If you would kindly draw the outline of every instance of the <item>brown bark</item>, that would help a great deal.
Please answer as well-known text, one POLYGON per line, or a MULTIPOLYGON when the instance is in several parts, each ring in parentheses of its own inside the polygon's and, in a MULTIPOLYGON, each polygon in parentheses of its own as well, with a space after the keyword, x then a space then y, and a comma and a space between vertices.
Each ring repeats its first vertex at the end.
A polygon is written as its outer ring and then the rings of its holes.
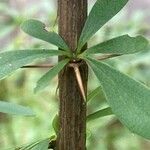
MULTIPOLYGON (((84 100, 79 87, 77 81, 75 74, 74 69, 68 65, 59 75, 59 90, 60 106, 60 110, 59 114, 60 118, 60 130, 57 141, 57 150, 85 150, 86 148, 86 103, 84 100)), ((85 20, 87 16, 87 0, 58 0, 58 7, 59 29, 59 33, 69 46, 71 51, 74 52, 76 51, 77 42, 81 33, 85 20)), ((84 61, 81 61, 77 62, 73 62, 79 65, 79 68, 81 75, 84 88, 86 95, 87 88, 88 68, 85 62, 84 61)), ((59 58, 59 60, 63 59, 64 58, 59 58)))

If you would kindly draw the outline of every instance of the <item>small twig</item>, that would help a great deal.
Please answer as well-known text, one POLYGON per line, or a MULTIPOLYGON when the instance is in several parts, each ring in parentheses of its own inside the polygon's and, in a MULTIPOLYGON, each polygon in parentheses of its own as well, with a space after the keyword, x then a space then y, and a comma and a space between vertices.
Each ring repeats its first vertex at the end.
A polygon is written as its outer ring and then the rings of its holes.
POLYGON ((123 54, 105 54, 103 55, 98 57, 98 60, 104 60, 109 58, 118 57, 116 56, 121 56, 123 54))
POLYGON ((55 65, 49 64, 45 64, 41 65, 29 65, 23 66, 20 68, 50 68, 54 66, 55 65))

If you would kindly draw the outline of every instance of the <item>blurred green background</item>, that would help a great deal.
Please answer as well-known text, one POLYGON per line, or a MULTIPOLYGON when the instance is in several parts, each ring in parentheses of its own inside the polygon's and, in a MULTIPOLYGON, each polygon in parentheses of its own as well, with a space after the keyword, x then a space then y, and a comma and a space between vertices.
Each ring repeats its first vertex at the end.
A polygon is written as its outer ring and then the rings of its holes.
MULTIPOLYGON (((48 88, 37 94, 33 94, 33 89, 37 80, 48 70, 46 69, 20 69, 20 70, 0 82, 0 100, 10 101, 16 103, 31 107, 36 113, 36 117, 30 118, 31 117, 11 116, 0 113, 0 150, 14 149, 14 147, 22 145, 53 135, 54 133, 51 123, 55 115, 58 111, 58 93, 56 92, 57 86, 57 77, 51 81, 48 88)), ((32 18, 38 19, 44 22, 48 28, 57 31, 57 24, 55 24, 57 8, 57 0, 38 0, 40 1, 32 0, 33 1, 25 0, 0 0, 0 51, 13 50, 32 48, 53 48, 55 47, 37 39, 30 37, 21 31, 19 27, 22 22, 27 19, 32 18)), ((87 124, 87 150, 150 150, 150 142, 138 136, 131 133, 123 126, 120 123, 114 116, 108 116, 110 117, 101 118, 87 124)), ((106 25, 90 40, 89 45, 90 46, 113 37, 129 33, 132 36, 139 34, 145 35, 149 40, 150 36, 150 1, 145 0, 145 6, 143 0, 140 6, 140 1, 134 0, 135 4, 133 1, 106 25)), ((149 48, 144 52, 133 55, 123 56, 109 60, 107 62, 121 71, 129 75, 150 87, 150 51, 149 48)), ((107 106, 102 90, 99 95, 98 95, 88 103, 88 114, 107 106)), ((98 82, 92 72, 90 72, 88 89, 89 93, 98 86, 98 82)), ((53 59, 47 60, 44 62, 35 62, 38 63, 56 63, 58 58, 54 57, 53 59)), ((92 6, 94 1, 90 0, 89 3, 89 11, 92 6)))

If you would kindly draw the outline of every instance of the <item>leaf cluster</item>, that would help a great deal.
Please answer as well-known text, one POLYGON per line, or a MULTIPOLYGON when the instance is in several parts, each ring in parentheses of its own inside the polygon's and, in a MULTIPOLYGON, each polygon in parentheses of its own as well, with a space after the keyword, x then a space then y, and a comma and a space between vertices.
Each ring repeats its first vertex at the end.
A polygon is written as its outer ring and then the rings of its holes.
MULTIPOLYGON (((72 64, 72 62, 76 63, 78 60, 82 60, 86 61, 95 74, 98 79, 103 90, 108 103, 109 107, 89 115, 86 120, 88 121, 112 114, 116 115, 119 120, 132 132, 142 136, 145 138, 150 139, 150 112, 149 108, 150 104, 150 90, 142 84, 138 82, 126 75, 118 71, 106 64, 101 61, 115 56, 120 56, 126 54, 131 54, 135 53, 140 52, 146 49, 149 43, 143 36, 132 37, 128 35, 122 35, 118 37, 105 41, 86 49, 83 53, 82 48, 95 33, 103 26, 125 6, 128 0, 97 0, 92 9, 88 17, 84 26, 80 37, 78 41, 77 40, 76 52, 72 52, 69 47, 64 40, 60 35, 52 31, 47 31, 45 26, 42 22, 33 19, 25 21, 21 26, 22 30, 28 34, 34 37, 42 40, 49 43, 53 44, 59 48, 55 50, 48 49, 21 50, 2 52, 4 53, 0 53, 0 79, 4 78, 11 73, 25 65, 30 63, 37 59, 48 58, 52 56, 64 56, 65 59, 59 62, 55 65, 45 74, 39 79, 35 88, 35 92, 42 90, 48 85, 50 80, 55 76, 65 67, 72 64), (100 55, 100 59, 96 60, 94 57, 95 53, 100 55)), ((3 109, 4 104, 0 102, 0 111, 7 113, 18 113, 19 109, 14 107, 15 111, 3 109)), ((95 89, 92 93, 88 98, 88 100, 98 93, 99 89, 95 89)), ((32 114, 28 110, 24 113, 24 109, 22 109, 23 112, 20 112, 20 114, 32 114)), ((84 91, 82 91, 82 84, 78 84, 83 96, 84 96, 84 91)), ((77 80, 81 82, 83 81, 80 78, 80 74, 78 74, 77 80)), ((75 65, 72 66, 76 69, 75 65)))

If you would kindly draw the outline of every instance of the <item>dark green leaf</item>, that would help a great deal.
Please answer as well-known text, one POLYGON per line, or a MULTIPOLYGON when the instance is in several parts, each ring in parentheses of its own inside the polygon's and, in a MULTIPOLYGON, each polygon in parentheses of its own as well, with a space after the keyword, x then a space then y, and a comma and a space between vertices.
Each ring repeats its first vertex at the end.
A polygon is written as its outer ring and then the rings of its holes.
POLYGON ((69 50, 69 49, 65 42, 64 41, 57 33, 53 32, 48 32, 45 28, 45 24, 37 20, 31 19, 32 20, 28 20, 24 22, 21 26, 22 30, 28 34, 34 37, 50 43, 55 45, 60 48, 64 50, 69 50))
POLYGON ((85 51, 86 54, 90 54, 105 53, 112 54, 110 53, 117 54, 130 54, 139 52, 146 49, 148 45, 148 42, 144 37, 140 36, 135 37, 131 37, 127 35, 123 35, 123 36, 118 37, 107 41, 94 46, 90 48, 85 51))
POLYGON ((122 73, 103 63, 97 61, 90 58, 87 59, 95 74, 99 80, 101 84, 105 94, 107 100, 113 112, 125 126, 129 128, 132 132, 140 135, 148 139, 150 139, 150 90, 142 84, 132 79, 128 76, 122 73))
POLYGON ((60 61, 58 64, 51 69, 44 75, 38 80, 36 87, 34 90, 35 93, 41 90, 42 90, 49 85, 50 79, 51 81, 53 77, 54 78, 64 67, 69 61, 69 59, 65 59, 65 60, 60 61))
POLYGON ((13 115, 17 115, 30 116, 34 116, 35 114, 30 108, 23 106, 12 103, 1 101, 0 102, 0 111, 1 113, 5 113, 13 115))
POLYGON ((87 122, 92 121, 99 118, 110 115, 114 114, 113 113, 110 107, 106 107, 108 108, 102 109, 91 114, 87 116, 87 122))
POLYGON ((125 6, 128 1, 129 0, 97 0, 91 11, 83 29, 83 30, 78 43, 78 51, 81 50, 81 49, 86 42, 97 32, 100 28, 114 16, 125 6))
POLYGON ((56 114, 53 120, 52 125, 54 130, 56 134, 57 135, 59 131, 59 116, 56 114))
POLYGON ((100 85, 99 87, 98 87, 90 93, 87 97, 87 101, 89 101, 95 97, 97 96, 101 89, 100 85))
POLYGON ((46 50, 42 49, 44 50, 25 50, 9 51, 1 53, 0 54, 0 79, 4 78, 5 77, 9 74, 23 66, 30 63, 36 59, 47 58, 51 56, 58 55, 64 55, 65 52, 56 50, 46 50))
POLYGON ((57 137, 58 136, 54 135, 52 136, 51 136, 49 144, 49 149, 54 149, 52 150, 56 149, 57 137))

